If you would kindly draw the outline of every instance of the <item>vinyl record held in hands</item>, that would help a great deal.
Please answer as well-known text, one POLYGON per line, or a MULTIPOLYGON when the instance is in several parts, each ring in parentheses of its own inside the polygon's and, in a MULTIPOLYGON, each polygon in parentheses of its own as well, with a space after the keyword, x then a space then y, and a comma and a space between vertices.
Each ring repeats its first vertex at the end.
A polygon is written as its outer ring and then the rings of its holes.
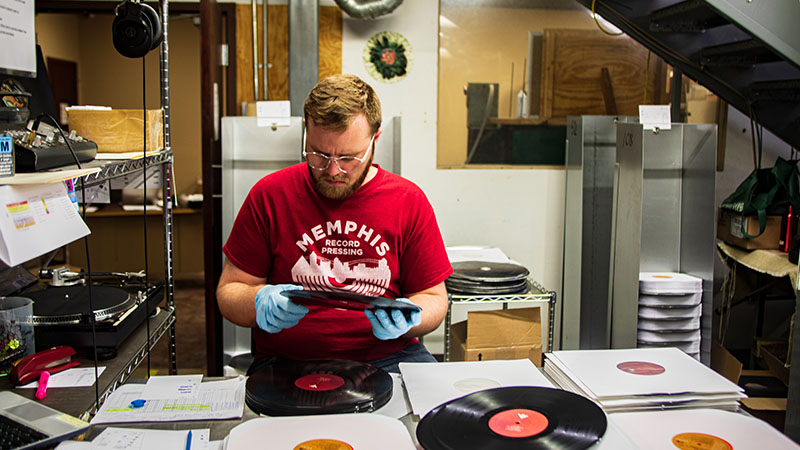
POLYGON ((369 364, 344 360, 314 360, 300 361, 283 360, 267 364, 252 371, 246 382, 246 403, 254 412, 275 416, 361 412, 371 411, 379 408, 391 399, 393 382, 391 376, 383 370, 369 364))
POLYGON ((378 308, 389 308, 398 309, 405 312, 414 312, 421 311, 421 308, 415 304, 402 302, 398 300, 383 297, 364 295, 351 292, 342 292, 302 290, 285 290, 280 293, 296 303, 304 305, 316 305, 342 309, 359 310, 378 308))
POLYGON ((605 413, 592 401, 576 394, 558 389, 535 387, 503 387, 476 392, 440 405, 425 416, 417 426, 417 439, 426 450, 450 450, 472 448, 491 450, 532 449, 555 449, 581 450, 588 448, 600 439, 605 432, 607 424, 605 413))

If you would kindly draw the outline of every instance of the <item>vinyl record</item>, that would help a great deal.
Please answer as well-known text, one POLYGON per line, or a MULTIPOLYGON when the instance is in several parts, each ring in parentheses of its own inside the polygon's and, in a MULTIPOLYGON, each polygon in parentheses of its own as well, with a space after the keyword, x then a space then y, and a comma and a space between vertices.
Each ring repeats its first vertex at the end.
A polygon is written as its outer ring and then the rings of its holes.
POLYGON ((417 439, 426 450, 446 450, 470 448, 479 448, 489 450, 522 449, 551 449, 556 448, 574 450, 586 449, 599 440, 605 432, 607 424, 605 413, 596 404, 582 396, 558 389, 535 387, 504 387, 477 392, 445 403, 434 409, 421 420, 417 428, 417 439))
POLYGON ((383 370, 369 364, 344 360, 319 360, 297 361, 284 360, 262 366, 250 373, 246 383, 246 403, 254 412, 274 416, 345 413, 372 411, 381 407, 391 399, 393 382, 391 376, 383 370))
POLYGON ((407 312, 421 311, 421 308, 416 305, 384 297, 370 296, 347 292, 316 291, 304 290, 286 290, 281 293, 296 303, 306 305, 317 305, 343 309, 360 310, 376 308, 392 308, 407 312))
POLYGON ((506 282, 519 281, 525 279, 529 274, 528 269, 521 265, 510 263, 489 262, 479 261, 464 261, 451 263, 454 271, 451 277, 455 279, 461 279, 470 281, 487 282, 506 282))

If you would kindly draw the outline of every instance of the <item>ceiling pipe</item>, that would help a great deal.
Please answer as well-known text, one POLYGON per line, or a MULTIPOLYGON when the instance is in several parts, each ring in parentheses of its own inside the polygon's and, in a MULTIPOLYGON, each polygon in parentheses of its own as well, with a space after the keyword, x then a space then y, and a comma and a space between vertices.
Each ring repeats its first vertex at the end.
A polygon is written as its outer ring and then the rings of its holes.
POLYGON ((391 13, 395 9, 402 3, 402 0, 360 0, 335 0, 336 4, 351 17, 359 19, 373 19, 379 16, 391 13))

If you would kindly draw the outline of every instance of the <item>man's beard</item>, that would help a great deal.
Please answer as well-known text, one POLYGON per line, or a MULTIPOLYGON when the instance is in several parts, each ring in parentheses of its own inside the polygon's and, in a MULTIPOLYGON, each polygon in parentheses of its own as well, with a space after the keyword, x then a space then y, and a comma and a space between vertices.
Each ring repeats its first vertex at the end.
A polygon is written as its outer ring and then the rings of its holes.
MULTIPOLYGON (((314 173, 315 171, 309 167, 312 172, 312 178, 318 192, 325 197, 334 200, 342 200, 349 197, 358 190, 363 183, 370 169, 373 158, 373 152, 371 152, 369 160, 363 164, 363 171, 355 181, 349 184, 350 174, 341 172, 334 176, 330 176, 325 173, 314 173), (326 180, 338 181, 346 183, 343 185, 332 185, 326 182, 326 180)), ((332 160, 331 164, 336 164, 332 160)))

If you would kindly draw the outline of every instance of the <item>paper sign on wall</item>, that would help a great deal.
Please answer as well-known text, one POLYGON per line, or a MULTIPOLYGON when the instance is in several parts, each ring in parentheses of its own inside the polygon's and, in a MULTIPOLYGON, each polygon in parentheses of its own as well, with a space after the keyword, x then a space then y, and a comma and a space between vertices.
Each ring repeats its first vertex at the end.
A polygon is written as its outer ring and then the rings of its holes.
POLYGON ((644 130, 652 130, 656 128, 666 130, 671 128, 671 124, 670 105, 639 105, 639 120, 642 125, 644 130))
POLYGON ((256 101, 257 121, 257 127, 278 126, 290 126, 290 101, 256 101))

